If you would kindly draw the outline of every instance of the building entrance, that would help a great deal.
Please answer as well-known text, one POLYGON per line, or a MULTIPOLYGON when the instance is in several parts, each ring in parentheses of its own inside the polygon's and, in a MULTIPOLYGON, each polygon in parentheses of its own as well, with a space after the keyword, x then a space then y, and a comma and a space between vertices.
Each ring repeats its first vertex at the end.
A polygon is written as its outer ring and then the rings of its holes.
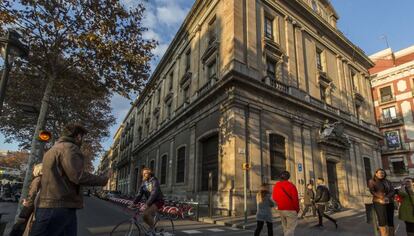
POLYGON ((332 161, 329 161, 328 159, 327 164, 328 183, 328 187, 330 191, 331 196, 337 200, 339 200, 338 182, 337 175, 337 163, 332 161))
POLYGON ((213 175, 212 184, 213 191, 218 191, 218 135, 215 135, 201 141, 201 146, 202 150, 201 151, 202 155, 201 168, 201 191, 208 191, 208 176, 211 171, 213 175))

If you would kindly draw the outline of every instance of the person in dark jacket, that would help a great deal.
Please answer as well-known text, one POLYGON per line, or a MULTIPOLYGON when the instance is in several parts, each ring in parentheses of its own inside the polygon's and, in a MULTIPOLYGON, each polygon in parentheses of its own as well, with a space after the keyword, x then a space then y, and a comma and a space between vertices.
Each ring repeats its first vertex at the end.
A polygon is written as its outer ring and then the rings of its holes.
POLYGON ((154 216, 158 209, 162 207, 164 203, 163 196, 158 179, 153 175, 152 170, 148 168, 144 168, 142 172, 143 181, 135 198, 132 204, 136 204, 141 201, 144 196, 146 200, 144 207, 141 209, 143 212, 143 219, 150 227, 152 230, 154 227, 154 216))
POLYGON ((322 178, 318 178, 317 181, 317 185, 315 200, 316 209, 317 209, 319 223, 315 226, 318 227, 323 227, 323 223, 322 218, 324 217, 333 222, 336 228, 338 227, 337 222, 336 220, 329 216, 324 213, 326 208, 326 206, 330 199, 330 195, 329 190, 324 184, 324 179, 322 178))
POLYGON ((304 218, 304 217, 310 208, 312 209, 313 216, 316 217, 316 209, 314 200, 315 196, 315 194, 313 190, 313 184, 309 183, 307 186, 307 188, 304 197, 304 203, 305 207, 300 217, 301 219, 304 218))
POLYGON ((386 179, 386 172, 382 169, 377 169, 373 178, 369 181, 368 186, 370 191, 373 196, 373 201, 374 209, 377 215, 378 221, 379 229, 381 236, 394 236, 394 207, 393 198, 396 193, 390 181, 386 179))
POLYGON ((80 149, 84 137, 88 132, 83 126, 74 123, 65 125, 61 136, 51 149, 46 152, 43 158, 42 175, 40 183, 41 186, 38 199, 38 205, 35 212, 35 220, 30 235, 33 236, 56 236, 60 235, 71 236, 77 236, 77 221, 76 210, 84 207, 81 186, 103 186, 107 184, 108 176, 100 176, 94 175, 84 170, 85 158, 80 149))

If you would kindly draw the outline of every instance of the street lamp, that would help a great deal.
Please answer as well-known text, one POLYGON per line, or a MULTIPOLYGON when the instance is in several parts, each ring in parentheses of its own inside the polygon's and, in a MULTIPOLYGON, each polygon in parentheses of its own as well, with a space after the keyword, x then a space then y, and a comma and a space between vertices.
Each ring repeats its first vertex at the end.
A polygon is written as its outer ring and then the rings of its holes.
POLYGON ((27 46, 21 43, 20 40, 21 36, 14 30, 9 30, 6 37, 0 37, 0 50, 1 54, 4 59, 4 67, 0 84, 0 114, 1 116, 3 105, 8 79, 8 75, 15 58, 18 57, 27 57, 29 51, 27 46))

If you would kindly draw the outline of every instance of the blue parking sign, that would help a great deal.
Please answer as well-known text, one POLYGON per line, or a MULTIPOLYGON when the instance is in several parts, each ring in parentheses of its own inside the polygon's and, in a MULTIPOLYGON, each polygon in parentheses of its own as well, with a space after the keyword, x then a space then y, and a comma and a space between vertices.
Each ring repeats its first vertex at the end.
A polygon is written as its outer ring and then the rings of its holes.
POLYGON ((302 172, 302 163, 298 163, 298 171, 301 172, 302 172))

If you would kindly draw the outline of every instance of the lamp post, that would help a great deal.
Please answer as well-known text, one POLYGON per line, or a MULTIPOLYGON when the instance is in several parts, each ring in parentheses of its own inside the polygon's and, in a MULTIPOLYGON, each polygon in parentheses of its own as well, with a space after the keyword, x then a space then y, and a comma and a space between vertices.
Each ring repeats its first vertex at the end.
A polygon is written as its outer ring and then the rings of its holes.
POLYGON ((2 113, 3 103, 5 96, 6 89, 8 80, 8 76, 13 62, 16 57, 27 57, 29 51, 27 47, 18 40, 22 37, 14 30, 9 30, 6 37, 0 37, 0 47, 1 53, 4 59, 4 67, 0 84, 0 116, 2 113))

